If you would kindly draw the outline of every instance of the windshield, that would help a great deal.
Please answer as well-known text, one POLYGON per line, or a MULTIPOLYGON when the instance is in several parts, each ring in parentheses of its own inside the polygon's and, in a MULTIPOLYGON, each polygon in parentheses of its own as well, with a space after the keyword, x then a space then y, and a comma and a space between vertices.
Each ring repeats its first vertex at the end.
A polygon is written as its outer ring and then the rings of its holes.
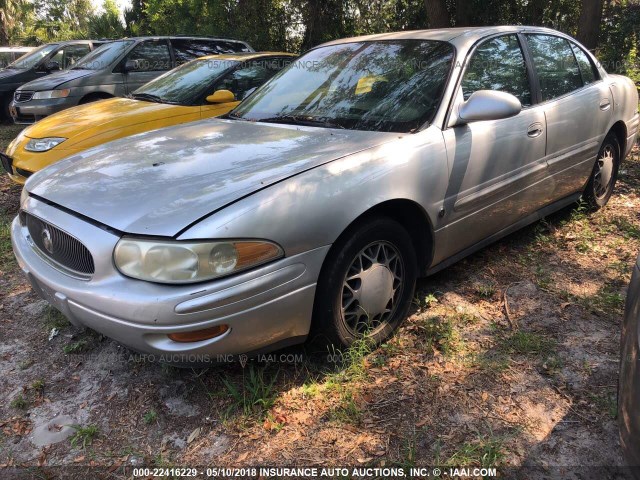
POLYGON ((132 40, 126 40, 122 41, 117 41, 104 44, 82 58, 72 69, 96 70, 100 70, 108 67, 120 58, 120 56, 135 42, 132 40))
POLYGON ((7 68, 18 69, 30 69, 37 65, 41 60, 49 55, 53 51, 58 48, 58 44, 51 44, 47 45, 44 45, 21 57, 14 62, 8 65, 7 68))
POLYGON ((277 75, 232 112, 231 118, 269 122, 306 124, 362 130, 412 132, 431 119, 439 104, 451 68, 454 52, 452 45, 444 42, 413 40, 397 40, 340 44, 314 49, 277 75))
POLYGON ((135 91, 132 96, 139 99, 187 105, 193 103, 195 99, 205 94, 207 89, 211 87, 211 83, 223 73, 241 63, 235 60, 215 59, 201 59, 186 63, 179 67, 166 73, 144 85, 135 91))

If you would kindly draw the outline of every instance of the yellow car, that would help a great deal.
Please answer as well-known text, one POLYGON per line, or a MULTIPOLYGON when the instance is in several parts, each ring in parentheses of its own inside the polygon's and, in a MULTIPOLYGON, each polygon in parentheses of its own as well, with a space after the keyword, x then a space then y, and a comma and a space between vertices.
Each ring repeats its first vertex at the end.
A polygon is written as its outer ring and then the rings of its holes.
POLYGON ((0 154, 0 160, 12 180, 22 185, 32 173, 64 158, 100 144, 120 138, 160 128, 226 114, 247 96, 295 58, 294 54, 269 52, 217 55, 198 58, 166 73, 141 87, 126 98, 112 98, 71 108, 47 117, 23 130, 9 146, 5 154, 0 154))

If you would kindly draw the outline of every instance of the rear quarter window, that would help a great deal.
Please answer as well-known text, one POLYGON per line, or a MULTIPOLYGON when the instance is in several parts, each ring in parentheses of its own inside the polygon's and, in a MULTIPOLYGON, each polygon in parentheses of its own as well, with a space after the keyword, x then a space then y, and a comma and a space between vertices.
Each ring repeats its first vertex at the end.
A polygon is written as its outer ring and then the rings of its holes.
POLYGON ((585 85, 590 84, 594 82, 599 79, 599 74, 598 74, 595 66, 589 57, 577 44, 571 43, 572 48, 579 66, 583 81, 585 85))

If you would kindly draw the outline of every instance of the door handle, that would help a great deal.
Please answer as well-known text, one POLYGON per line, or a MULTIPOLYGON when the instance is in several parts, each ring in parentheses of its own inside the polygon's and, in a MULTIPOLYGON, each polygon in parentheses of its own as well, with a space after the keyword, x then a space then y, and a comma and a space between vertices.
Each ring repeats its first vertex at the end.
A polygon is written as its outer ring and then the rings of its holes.
POLYGON ((528 127, 527 136, 531 138, 535 138, 541 135, 543 132, 542 124, 538 122, 532 124, 528 127))
POLYGON ((606 99, 602 99, 599 106, 600 110, 605 111, 609 109, 611 105, 610 102, 609 98, 604 98, 606 99))

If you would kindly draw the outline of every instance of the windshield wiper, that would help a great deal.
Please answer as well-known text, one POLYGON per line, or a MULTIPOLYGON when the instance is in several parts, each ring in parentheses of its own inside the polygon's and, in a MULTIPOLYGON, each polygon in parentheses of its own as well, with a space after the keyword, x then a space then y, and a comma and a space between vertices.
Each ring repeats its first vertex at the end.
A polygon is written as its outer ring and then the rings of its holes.
POLYGON ((130 96, 134 99, 146 100, 151 101, 157 103, 167 103, 162 100, 162 98, 156 95, 145 93, 135 93, 130 96))
POLYGON ((224 117, 227 118, 235 120, 248 121, 250 120, 231 112, 224 117))
POLYGON ((328 128, 334 128, 345 129, 345 127, 323 117, 302 116, 290 115, 280 115, 282 116, 268 117, 255 120, 258 122, 290 124, 308 126, 318 126, 328 128))

